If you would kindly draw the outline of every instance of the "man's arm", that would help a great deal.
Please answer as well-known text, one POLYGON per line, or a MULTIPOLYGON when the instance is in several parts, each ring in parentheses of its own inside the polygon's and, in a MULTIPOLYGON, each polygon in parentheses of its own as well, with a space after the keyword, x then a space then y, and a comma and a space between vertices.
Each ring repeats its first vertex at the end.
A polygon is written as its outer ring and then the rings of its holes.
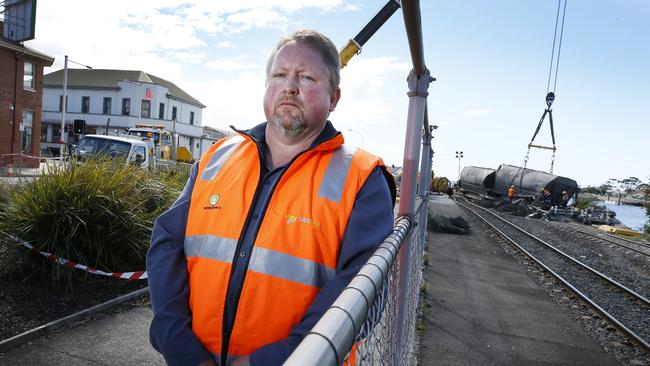
POLYGON ((191 329, 192 318, 188 303, 189 291, 187 265, 184 249, 185 231, 191 196, 198 169, 198 161, 191 169, 190 176, 181 194, 171 207, 157 219, 153 229, 151 246, 147 254, 147 265, 149 289, 153 312, 153 318, 150 329, 150 341, 154 348, 163 355, 168 365, 197 365, 204 361, 212 360, 211 354, 203 347, 191 329))
POLYGON ((291 353, 358 272, 381 242, 389 235, 392 230, 394 223, 392 199, 386 180, 380 168, 376 168, 369 177, 357 195, 353 209, 343 238, 335 277, 327 282, 321 289, 310 308, 306 311, 301 320, 292 330, 286 339, 264 346, 250 355, 250 365, 279 365, 286 360, 291 353))

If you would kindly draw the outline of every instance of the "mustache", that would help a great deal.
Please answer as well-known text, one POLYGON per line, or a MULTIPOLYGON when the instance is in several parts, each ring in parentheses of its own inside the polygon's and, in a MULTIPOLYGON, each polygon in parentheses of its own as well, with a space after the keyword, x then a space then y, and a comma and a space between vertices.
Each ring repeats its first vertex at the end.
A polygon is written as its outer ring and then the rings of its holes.
POLYGON ((284 104, 291 104, 295 105, 299 107, 302 107, 302 105, 297 98, 293 97, 285 97, 276 103, 276 108, 284 104))

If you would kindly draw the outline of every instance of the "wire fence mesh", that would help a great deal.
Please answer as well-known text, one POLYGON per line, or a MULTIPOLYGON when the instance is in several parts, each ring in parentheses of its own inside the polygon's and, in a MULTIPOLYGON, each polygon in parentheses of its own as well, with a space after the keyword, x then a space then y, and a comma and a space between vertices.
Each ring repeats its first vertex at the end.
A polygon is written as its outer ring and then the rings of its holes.
MULTIPOLYGON (((420 222, 423 216, 418 213, 414 216, 419 219, 413 223, 405 239, 400 243, 395 243, 399 248, 405 245, 409 247, 409 255, 410 263, 406 280, 407 287, 403 289, 399 288, 399 278, 402 262, 399 255, 389 267, 389 271, 377 296, 361 331, 356 338, 356 354, 351 359, 355 365, 406 365, 415 364, 417 349, 416 331, 420 289, 422 278, 423 236, 419 234, 421 228, 426 228, 426 222, 420 222), (404 315, 400 324, 400 309, 404 315)), ((418 211, 423 210, 424 200, 419 200, 418 205, 418 211)))
POLYGON ((417 364, 417 327, 420 289, 422 278, 422 265, 426 222, 427 200, 418 199, 416 203, 417 211, 413 217, 402 217, 397 219, 393 231, 380 246, 355 278, 323 317, 322 321, 317 324, 293 353, 285 365, 302 365, 306 364, 323 365, 406 365, 417 364))

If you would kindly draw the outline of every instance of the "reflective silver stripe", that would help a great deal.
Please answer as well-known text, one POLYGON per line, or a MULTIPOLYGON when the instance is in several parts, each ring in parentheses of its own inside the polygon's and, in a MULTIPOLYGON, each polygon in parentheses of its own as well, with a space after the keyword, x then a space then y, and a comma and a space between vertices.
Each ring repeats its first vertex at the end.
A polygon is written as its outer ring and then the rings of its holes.
POLYGON ((209 235, 195 235, 185 237, 184 247, 186 256, 199 257, 204 257, 224 262, 231 263, 233 259, 237 244, 237 240, 233 239, 209 235))
POLYGON ((265 248, 255 247, 251 256, 249 267, 250 270, 296 282, 306 285, 321 288, 327 281, 335 276, 335 270, 326 266, 323 264, 289 255, 265 248))
POLYGON ((326 169, 323 179, 320 186, 318 195, 324 198, 338 203, 342 195, 344 185, 348 175, 351 164, 352 157, 357 150, 356 148, 350 148, 343 145, 334 151, 326 169))
POLYGON ((206 166, 201 176, 201 180, 210 180, 214 179, 224 164, 237 148, 244 140, 244 138, 240 136, 235 136, 222 144, 213 154, 210 161, 206 166))

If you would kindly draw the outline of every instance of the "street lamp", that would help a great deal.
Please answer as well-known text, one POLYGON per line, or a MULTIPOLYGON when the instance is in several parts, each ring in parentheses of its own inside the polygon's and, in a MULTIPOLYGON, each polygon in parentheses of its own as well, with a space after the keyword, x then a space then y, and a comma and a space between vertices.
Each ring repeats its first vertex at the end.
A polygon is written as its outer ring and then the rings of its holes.
POLYGON ((360 131, 354 129, 350 129, 349 127, 348 131, 358 133, 360 135, 361 139, 361 147, 363 150, 364 146, 364 142, 363 135, 360 131))
POLYGON ((60 156, 63 160, 65 153, 65 145, 67 138, 67 134, 65 134, 65 123, 67 104, 67 87, 68 65, 68 61, 84 67, 88 69, 92 69, 92 67, 70 60, 69 60, 67 55, 65 55, 64 62, 63 90, 62 103, 61 131, 60 132, 60 156))
POLYGON ((460 182, 460 162, 463 157, 463 151, 456 151, 456 157, 458 160, 458 173, 457 184, 459 180, 460 182))

